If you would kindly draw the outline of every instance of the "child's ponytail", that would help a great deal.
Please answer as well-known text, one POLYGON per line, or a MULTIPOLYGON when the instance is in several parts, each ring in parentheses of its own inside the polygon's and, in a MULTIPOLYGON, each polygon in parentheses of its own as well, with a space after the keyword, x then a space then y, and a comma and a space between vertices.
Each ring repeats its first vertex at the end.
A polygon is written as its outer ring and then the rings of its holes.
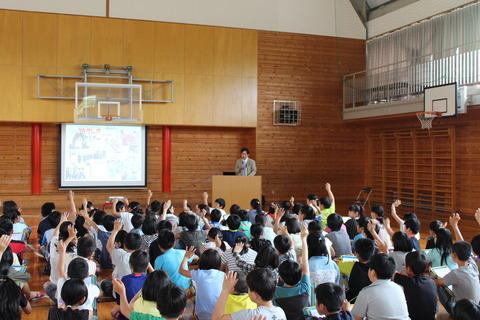
POLYGON ((23 294, 19 286, 10 278, 4 274, 0 274, 0 313, 4 319, 19 319, 21 315, 20 303, 20 299, 23 294))

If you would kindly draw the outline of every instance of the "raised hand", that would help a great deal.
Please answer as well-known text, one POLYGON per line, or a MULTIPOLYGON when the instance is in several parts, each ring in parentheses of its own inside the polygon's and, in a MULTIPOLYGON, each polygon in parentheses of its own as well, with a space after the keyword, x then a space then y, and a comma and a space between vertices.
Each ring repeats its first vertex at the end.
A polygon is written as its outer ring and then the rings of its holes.
POLYGON ((117 278, 116 278, 112 280, 113 290, 119 294, 120 295, 124 295, 126 294, 126 290, 125 286, 121 280, 117 278))
POLYGON ((400 206, 401 204, 401 200, 398 199, 394 201, 392 205, 396 208, 400 206))
POLYGON ((386 242, 379 240, 375 240, 375 246, 378 250, 378 252, 383 253, 388 253, 388 246, 386 242))
POLYGON ((61 240, 59 240, 57 244, 57 249, 59 253, 66 252, 67 243, 65 241, 61 240))
POLYGON ((272 201, 271 206, 275 211, 279 210, 279 208, 277 204, 273 202, 272 201))
POLYGON ((452 213, 452 216, 449 217, 449 222, 452 227, 457 227, 458 225, 458 223, 461 219, 459 214, 457 213, 452 213))
POLYGON ((149 189, 147 192, 148 199, 149 197, 150 199, 153 195, 153 192, 149 189))
POLYGON ((325 185, 325 189, 328 191, 331 190, 331 186, 330 183, 326 183, 325 185))
POLYGON ((475 216, 475 217, 477 221, 479 225, 480 223, 480 208, 477 208, 477 209, 474 216, 475 216))
POLYGON ((281 225, 279 228, 282 234, 283 235, 287 235, 288 237, 288 230, 286 226, 285 225, 281 225))
POLYGON ((69 214, 68 212, 64 212, 64 214, 63 212, 60 219, 60 223, 58 224, 61 224, 66 221, 68 221, 69 214))
POLYGON ((244 244, 245 243, 240 242, 238 243, 236 243, 234 248, 233 252, 238 254, 239 253, 243 250, 244 244))
POLYGON ((309 233, 307 226, 304 225, 300 234, 301 239, 306 239, 309 233))
POLYGON ((71 224, 68 226, 68 230, 69 238, 72 240, 76 238, 76 231, 74 227, 75 226, 71 224))
POLYGON ((116 219, 114 222, 114 231, 118 232, 119 231, 122 229, 123 225, 123 223, 121 219, 116 219))
POLYGON ((222 286, 222 290, 228 292, 230 292, 234 287, 237 282, 237 273, 232 271, 229 271, 228 274, 225 275, 224 281, 222 286))
POLYGON ((9 245, 10 241, 11 241, 11 237, 8 235, 5 234, 0 237, 0 255, 3 254, 3 253, 9 245))
POLYGON ((185 253, 184 258, 188 259, 187 260, 194 256, 196 249, 194 246, 190 246, 192 247, 187 247, 185 253))

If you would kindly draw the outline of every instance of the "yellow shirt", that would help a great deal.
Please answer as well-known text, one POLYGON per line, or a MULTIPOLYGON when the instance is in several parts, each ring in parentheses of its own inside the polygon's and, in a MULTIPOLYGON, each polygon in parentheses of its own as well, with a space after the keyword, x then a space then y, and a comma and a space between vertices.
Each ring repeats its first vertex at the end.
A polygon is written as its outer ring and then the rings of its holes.
POLYGON ((156 302, 152 301, 145 301, 141 295, 135 302, 134 305, 134 310, 139 313, 152 315, 153 316, 158 317, 162 317, 161 316, 156 306, 156 302))
POLYGON ((229 295, 227 299, 225 307, 224 314, 229 314, 243 310, 248 309, 255 309, 257 308, 257 304, 251 301, 251 300, 248 295, 249 294, 237 295, 233 294, 229 294, 229 295))

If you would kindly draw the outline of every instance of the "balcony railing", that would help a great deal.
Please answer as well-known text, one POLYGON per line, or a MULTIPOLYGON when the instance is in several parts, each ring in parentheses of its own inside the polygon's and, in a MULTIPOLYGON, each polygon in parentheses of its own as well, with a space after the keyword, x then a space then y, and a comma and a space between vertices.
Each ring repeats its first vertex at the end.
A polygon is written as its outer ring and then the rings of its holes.
POLYGON ((480 83, 480 41, 458 48, 451 48, 435 54, 431 54, 385 66, 355 73, 344 76, 343 93, 343 111, 365 106, 423 97, 424 88, 456 82, 458 86, 472 85, 480 83))

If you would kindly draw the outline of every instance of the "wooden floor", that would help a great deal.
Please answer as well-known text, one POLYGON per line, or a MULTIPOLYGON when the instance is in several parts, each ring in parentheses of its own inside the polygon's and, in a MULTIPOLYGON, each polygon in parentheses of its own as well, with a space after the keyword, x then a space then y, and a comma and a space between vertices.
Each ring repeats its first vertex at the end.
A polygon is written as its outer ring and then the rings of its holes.
MULTIPOLYGON (((45 265, 45 260, 37 254, 40 252, 35 239, 33 239, 32 244, 27 247, 25 257, 28 260, 27 271, 31 274, 32 278, 29 284, 32 291, 39 291, 43 292, 43 283, 48 280, 48 276, 43 275, 43 269, 45 265)), ((33 312, 29 315, 23 314, 22 319, 47 319, 48 315, 48 311, 53 305, 51 300, 47 297, 43 299, 31 302, 33 312)), ((100 298, 97 305, 98 307, 98 319, 102 320, 107 319, 111 319, 110 310, 116 306, 116 302, 112 301, 112 299, 104 299, 100 298)), ((186 320, 192 320, 197 318, 193 314, 193 301, 189 300, 186 311, 183 318, 186 320)), ((439 302, 439 313, 436 319, 443 320, 451 319, 439 302)), ((104 273, 103 270, 98 276, 99 281, 105 277, 111 277, 111 271, 107 269, 104 273)), ((425 241, 426 235, 422 234, 421 244, 422 248, 425 246, 425 241)), ((37 233, 35 229, 33 234, 37 233)))

